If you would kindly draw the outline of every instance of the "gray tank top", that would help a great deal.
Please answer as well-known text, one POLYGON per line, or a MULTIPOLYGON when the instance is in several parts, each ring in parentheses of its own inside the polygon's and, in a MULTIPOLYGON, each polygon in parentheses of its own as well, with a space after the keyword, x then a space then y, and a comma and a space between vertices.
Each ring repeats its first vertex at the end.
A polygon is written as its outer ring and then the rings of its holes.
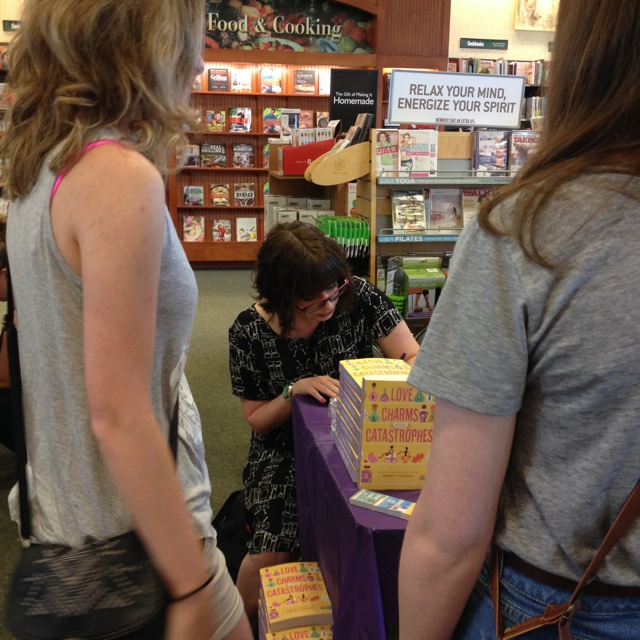
MULTIPOLYGON (((27 198, 13 202, 8 218, 7 241, 17 314, 23 386, 23 398, 28 458, 28 480, 32 511, 33 540, 78 546, 89 536, 99 540, 131 530, 131 519, 105 467, 91 429, 85 382, 82 335, 83 281, 68 266, 58 251, 50 225, 49 203, 56 176, 50 172, 45 162, 34 188, 27 198)), ((164 434, 168 436, 170 421, 178 392, 180 401, 178 472, 189 507, 202 537, 212 537, 209 479, 205 462, 199 415, 183 373, 197 301, 197 289, 193 273, 181 246, 169 214, 165 209, 165 229, 159 285, 155 345, 151 384, 153 409, 164 434)), ((9 498, 12 519, 19 521, 17 490, 15 486, 9 498)))

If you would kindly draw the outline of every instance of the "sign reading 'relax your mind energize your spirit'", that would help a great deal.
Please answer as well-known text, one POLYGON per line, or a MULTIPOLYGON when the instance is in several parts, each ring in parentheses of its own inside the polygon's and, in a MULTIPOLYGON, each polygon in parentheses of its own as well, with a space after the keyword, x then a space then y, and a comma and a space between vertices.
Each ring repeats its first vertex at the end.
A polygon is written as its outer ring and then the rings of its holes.
POLYGON ((370 14, 336 2, 311 2, 300 0, 206 0, 206 31, 205 44, 207 48, 220 49, 241 49, 334 53, 371 53, 373 42, 373 19, 370 14))
POLYGON ((519 128, 525 81, 524 76, 509 76, 401 70, 392 70, 391 75, 389 109, 389 121, 401 124, 428 124, 470 127, 519 128))

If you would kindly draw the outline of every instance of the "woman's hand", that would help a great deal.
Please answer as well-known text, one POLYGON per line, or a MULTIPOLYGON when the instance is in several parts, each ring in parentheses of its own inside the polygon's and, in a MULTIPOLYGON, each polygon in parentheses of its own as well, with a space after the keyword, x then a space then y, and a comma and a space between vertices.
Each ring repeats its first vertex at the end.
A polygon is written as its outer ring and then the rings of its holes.
POLYGON ((292 385, 292 395, 310 395, 320 402, 325 403, 327 398, 332 398, 338 395, 340 386, 339 381, 329 376, 315 376, 317 377, 304 378, 297 381, 292 385))
MULTIPOLYGON (((256 433, 265 436, 291 419, 292 407, 291 402, 284 400, 280 394, 271 400, 261 401, 242 399, 242 410, 245 418, 256 433)), ((340 386, 339 381, 329 376, 318 376, 301 379, 292 384, 292 395, 307 395, 326 405, 327 398, 332 398, 338 395, 340 386)))
POLYGON ((167 626, 164 640, 210 640, 213 636, 215 629, 215 623, 212 611, 212 593, 213 585, 209 584, 208 586, 184 600, 170 604, 167 615, 167 626))

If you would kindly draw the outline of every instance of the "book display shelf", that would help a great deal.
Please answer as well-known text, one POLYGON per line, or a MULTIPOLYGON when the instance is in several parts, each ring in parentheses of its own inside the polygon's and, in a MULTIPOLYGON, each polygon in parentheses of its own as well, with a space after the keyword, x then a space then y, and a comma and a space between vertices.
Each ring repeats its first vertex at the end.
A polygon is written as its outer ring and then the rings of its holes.
MULTIPOLYGON (((376 144, 371 144, 371 161, 369 174, 357 180, 356 214, 369 220, 371 231, 371 251, 369 269, 369 279, 376 285, 380 257, 392 255, 430 255, 451 252, 462 228, 465 204, 469 207, 473 197, 476 205, 481 194, 507 183, 512 179, 509 175, 491 176, 479 176, 471 170, 472 136, 471 132, 438 132, 438 171, 434 177, 414 177, 398 175, 381 177, 376 175, 376 144), (436 194, 445 204, 452 198, 458 198, 461 202, 456 207, 458 220, 449 227, 445 224, 435 228, 417 231, 394 232, 393 217, 394 195, 411 190, 423 190, 430 201, 436 194), (464 202, 465 193, 468 200, 464 202)), ((434 202, 429 202, 426 209, 431 218, 435 213, 434 202)), ((376 140, 377 130, 371 132, 372 140, 376 140)))
MULTIPOLYGON (((198 266, 249 266, 254 263, 264 235, 264 197, 270 193, 296 194, 301 190, 291 185, 305 181, 274 178, 269 172, 271 153, 269 141, 280 136, 280 113, 282 109, 299 109, 306 114, 308 128, 314 128, 329 111, 330 70, 336 65, 317 64, 318 59, 328 60, 313 54, 304 55, 307 65, 297 56, 298 64, 275 63, 275 59, 287 61, 286 52, 275 58, 272 53, 249 52, 247 56, 237 56, 233 62, 226 62, 229 52, 205 50, 205 70, 194 86, 191 99, 202 129, 188 133, 189 145, 178 153, 188 154, 184 166, 179 173, 170 177, 168 187, 169 208, 189 261, 198 266), (238 58, 252 60, 239 63, 238 58)), ((347 61, 343 56, 331 56, 336 62, 347 61)), ((357 56, 357 62, 368 56, 357 56)))
POLYGON ((482 73, 502 75, 517 75, 525 78, 525 90, 523 103, 522 118, 523 126, 528 126, 532 118, 538 118, 544 115, 545 99, 543 89, 548 85, 552 64, 550 60, 539 59, 535 60, 506 60, 502 58, 495 59, 475 58, 449 58, 448 71, 462 73, 482 73))
MULTIPOLYGON (((264 202, 267 186, 270 194, 308 193, 317 186, 300 178, 271 177, 264 150, 270 138, 277 138, 280 134, 264 130, 266 108, 297 109, 316 115, 330 111, 328 79, 332 68, 381 70, 386 67, 446 68, 448 43, 450 0, 359 0, 353 2, 287 3, 283 0, 265 2, 259 7, 248 1, 213 0, 207 3, 207 47, 202 51, 206 70, 193 90, 193 105, 202 120, 202 129, 189 133, 189 164, 168 180, 167 199, 170 212, 190 263, 195 267, 253 267, 264 233, 264 202), (231 131, 231 109, 251 108, 251 123, 247 131, 231 131), (225 126, 219 130, 209 130, 207 112, 212 123, 216 111, 225 111, 225 126), (243 232, 241 240, 238 219, 254 220, 243 232), (235 151, 239 166, 233 166, 234 144, 248 145, 235 151), (235 196, 236 184, 244 185, 238 203, 235 196), (208 164, 201 165, 203 144, 208 164), (222 71, 209 76, 211 68, 222 71), (421 20, 406 19, 416 14, 421 20), (326 48, 330 40, 337 45, 326 48), (247 158, 253 155, 253 167, 247 158)), ((382 90, 379 82, 377 116, 380 122, 382 90)), ((233 113, 234 128, 239 114, 233 113)))
POLYGON ((182 235, 185 250, 190 261, 235 263, 254 262, 264 231, 263 221, 264 197, 269 191, 269 138, 278 138, 280 130, 279 121, 274 125, 268 117, 279 113, 282 108, 300 108, 316 117, 316 113, 328 111, 328 87, 329 67, 264 64, 221 64, 207 62, 202 77, 193 92, 193 104, 203 129, 189 134, 191 157, 187 165, 172 180, 170 190, 174 196, 172 210, 178 233, 182 235), (185 233, 185 224, 188 231, 190 216, 198 216, 202 233, 196 241, 190 241, 185 233), (202 187, 202 199, 193 204, 184 195, 189 186, 202 187), (295 79, 307 81, 295 83, 295 79))

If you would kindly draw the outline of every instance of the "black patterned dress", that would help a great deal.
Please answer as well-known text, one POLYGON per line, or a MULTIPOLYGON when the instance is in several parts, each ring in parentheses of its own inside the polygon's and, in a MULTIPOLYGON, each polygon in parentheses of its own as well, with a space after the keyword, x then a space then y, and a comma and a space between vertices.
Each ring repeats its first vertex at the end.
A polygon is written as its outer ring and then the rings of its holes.
MULTIPOLYGON (((325 375, 338 379, 339 361, 346 359, 371 357, 374 340, 387 336, 403 319, 387 296, 361 278, 353 278, 358 294, 358 305, 350 314, 342 312, 321 323, 310 337, 299 339, 283 339, 276 335, 254 307, 241 312, 229 330, 231 380, 233 395, 250 400, 269 401, 281 394, 284 386, 303 378, 325 375)), ((253 533, 249 548, 250 553, 296 551, 299 547, 291 420, 264 436, 253 432, 248 458, 243 473, 246 505, 253 533)))

